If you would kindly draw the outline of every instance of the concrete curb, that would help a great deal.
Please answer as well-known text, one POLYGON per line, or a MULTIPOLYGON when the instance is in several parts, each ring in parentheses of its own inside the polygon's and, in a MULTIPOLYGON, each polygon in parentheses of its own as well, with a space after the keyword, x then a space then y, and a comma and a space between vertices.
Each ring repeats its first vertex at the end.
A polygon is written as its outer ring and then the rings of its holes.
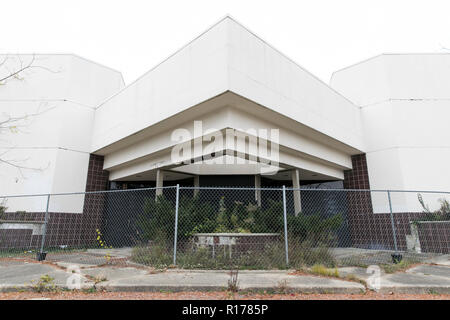
MULTIPOLYGON (((97 285, 95 289, 111 292, 201 292, 226 291, 228 287, 222 286, 183 286, 151 285, 97 285)), ((361 287, 309 287, 295 288, 289 287, 282 289, 282 290, 276 287, 249 287, 239 288, 238 292, 245 293, 259 293, 263 292, 272 293, 288 293, 323 294, 358 294, 365 293, 366 289, 361 285, 361 287)), ((29 292, 34 291, 33 285, 14 286, 2 285, 0 288, 0 292, 4 293, 11 292, 29 292)), ((66 286, 61 286, 55 285, 56 290, 73 291, 66 286)), ((93 284, 83 286, 80 290, 94 288, 93 284)))
MULTIPOLYGON (((158 272, 132 267, 111 268, 103 266, 90 268, 80 268, 81 290, 87 290, 91 289, 115 292, 162 292, 227 291, 230 279, 230 270, 205 270, 169 269, 158 272), (103 280, 95 285, 93 279, 103 280)), ((299 274, 291 270, 239 270, 237 282, 238 291, 242 293, 270 293, 339 294, 362 294, 368 291, 363 284, 343 278, 325 277, 309 274, 299 274)), ((436 294, 450 294, 450 268, 445 266, 427 265, 420 265, 409 269, 405 272, 381 275, 380 282, 381 288, 376 292, 385 293, 436 294)), ((59 290, 70 291, 68 284, 72 283, 70 270, 62 270, 61 265, 57 266, 48 264, 23 263, 21 264, 7 264, 0 266, 0 292, 28 292, 37 290, 33 281, 39 280, 42 275, 48 275, 55 279, 52 285, 59 290)), ((340 268, 343 275, 352 275, 360 279, 367 280, 365 269, 359 268, 340 268)))
MULTIPOLYGON (((110 285, 97 285, 97 289, 114 292, 196 292, 226 291, 228 287, 222 286, 160 286, 156 285, 152 286, 146 286, 110 285)), ((360 287, 349 287, 345 288, 339 287, 313 287, 295 288, 289 287, 282 290, 276 287, 253 287, 239 288, 238 292, 245 293, 259 293, 263 292, 272 293, 288 293, 323 294, 361 294, 366 292, 365 287, 361 285, 360 287)))
MULTIPOLYGON (((130 285, 104 284, 106 285, 97 284, 95 289, 113 292, 197 292, 226 291, 228 287, 217 285, 208 286, 202 285, 197 285, 190 286, 182 285, 178 286, 158 285, 130 285)), ((287 293, 322 294, 361 294, 369 291, 362 285, 357 286, 345 287, 289 287, 281 289, 277 287, 266 286, 256 287, 243 287, 239 288, 239 292, 244 293, 259 293, 263 292, 272 293, 287 293)), ((409 294, 450 294, 450 286, 384 286, 375 292, 386 294, 388 293, 409 294)), ((4 293, 13 292, 31 292, 34 288, 30 285, 0 285, 0 292, 4 293)), ((84 284, 80 290, 93 288, 95 284, 84 284)), ((66 286, 62 286, 56 285, 57 290, 72 291, 66 286)))
MULTIPOLYGON (((170 268, 172 269, 168 269, 164 270, 164 272, 169 273, 215 273, 226 274, 230 273, 230 269, 215 269, 211 270, 199 269, 186 269, 170 268)), ((287 274, 296 272, 296 269, 284 269, 280 270, 280 269, 258 270, 245 270, 247 269, 242 270, 238 269, 239 274, 255 274, 259 273, 268 274, 279 274, 280 272, 289 273, 287 274)))
MULTIPOLYGON (((17 292, 30 292, 34 291, 34 286, 32 285, 27 284, 25 285, 0 285, 0 293, 17 292)), ((67 286, 55 285, 55 290, 71 291, 75 289, 69 289, 67 286)), ((93 283, 90 283, 82 285, 80 290, 89 289, 93 287, 94 285, 93 283)))
POLYGON ((376 292, 383 293, 390 293, 390 292, 394 293, 411 294, 450 294, 450 286, 419 286, 415 285, 417 286, 390 286, 382 287, 376 292))

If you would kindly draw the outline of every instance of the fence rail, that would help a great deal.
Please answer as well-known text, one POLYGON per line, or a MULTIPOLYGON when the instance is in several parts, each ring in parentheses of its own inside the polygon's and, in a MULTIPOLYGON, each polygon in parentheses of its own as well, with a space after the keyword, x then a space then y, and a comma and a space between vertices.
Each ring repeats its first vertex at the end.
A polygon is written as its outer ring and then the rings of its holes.
POLYGON ((64 255, 81 255, 86 263, 93 261, 140 264, 159 268, 173 265, 183 268, 228 268, 234 266, 245 268, 276 268, 297 267, 321 264, 329 266, 346 265, 357 266, 392 262, 401 255, 404 259, 421 260, 437 255, 450 253, 450 192, 341 189, 318 189, 279 187, 271 188, 231 187, 195 187, 178 185, 169 187, 35 195, 0 196, 0 258, 35 255, 39 258, 56 259, 64 255))

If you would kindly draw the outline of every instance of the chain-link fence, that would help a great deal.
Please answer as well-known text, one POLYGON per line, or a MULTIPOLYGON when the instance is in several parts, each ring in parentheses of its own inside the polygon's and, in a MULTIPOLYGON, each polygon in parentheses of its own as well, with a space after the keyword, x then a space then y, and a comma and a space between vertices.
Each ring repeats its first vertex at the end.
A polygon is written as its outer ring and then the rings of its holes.
POLYGON ((327 266, 365 266, 373 264, 388 264, 404 259, 418 262, 437 255, 450 253, 450 193, 407 191, 393 191, 272 188, 191 187, 170 186, 170 187, 63 194, 0 197, 0 258, 22 257, 91 264, 124 264, 164 268, 172 266, 183 268, 228 269, 232 268, 263 269, 298 268, 319 264, 327 266))

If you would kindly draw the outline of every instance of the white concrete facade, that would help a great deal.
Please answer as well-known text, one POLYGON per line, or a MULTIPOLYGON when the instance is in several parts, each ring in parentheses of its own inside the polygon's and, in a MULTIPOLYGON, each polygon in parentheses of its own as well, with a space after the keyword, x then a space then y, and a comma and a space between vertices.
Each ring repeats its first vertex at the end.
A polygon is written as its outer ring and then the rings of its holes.
MULTIPOLYGON (((255 185, 261 185, 260 170, 265 160, 276 161, 276 170, 290 173, 288 179, 295 178, 291 185, 299 186, 301 181, 331 181, 344 179, 344 171, 352 169, 352 155, 366 154, 371 189, 409 189, 450 191, 450 171, 446 168, 450 158, 450 133, 446 128, 450 97, 450 54, 430 54, 382 55, 334 73, 329 86, 318 79, 231 18, 226 17, 160 64, 126 87, 119 72, 72 55, 36 55, 40 67, 26 73, 25 80, 13 79, 0 88, 0 120, 9 117, 24 117, 18 130, 1 131, 0 148, 6 157, 25 167, 20 173, 16 167, 0 163, 0 195, 70 192, 85 191, 90 154, 104 156, 103 169, 108 170, 110 181, 153 181, 162 187, 163 181, 192 177, 197 185, 201 175, 256 175, 255 185), (228 140, 217 149, 208 148, 212 137, 231 131, 241 133, 250 131, 248 144, 243 150, 236 141, 230 144, 228 140), (277 135, 269 135, 263 142, 278 151, 276 157, 272 154, 262 155, 255 151, 260 142, 253 139, 259 129, 277 129, 277 135), (187 165, 174 161, 172 150, 183 143, 203 148, 182 159, 193 161, 187 165), (207 158, 213 152, 223 156, 224 164, 206 165, 197 161, 202 157, 207 158), (178 128, 193 133, 189 139, 173 140, 173 134, 178 128), (227 164, 228 159, 248 160, 242 164, 227 164)), ((83 198, 52 204, 51 211, 82 212, 83 198)), ((30 198, 28 203, 15 206, 13 201, 7 205, 17 210, 44 211, 44 198, 30 198)), ((414 210, 418 201, 414 199, 395 199, 395 209, 403 211, 414 210)), ((387 212, 384 201, 373 201, 375 212, 387 212)), ((12 56, 7 63, 15 64, 31 56, 12 56)), ((278 173, 270 175, 274 179, 283 179, 278 173)), ((296 201, 301 208, 300 192, 296 201)))
MULTIPOLYGON (((21 119, 11 124, 14 128, 7 128, 1 131, 0 148, 1 159, 8 160, 22 169, 4 163, 0 164, 0 195, 23 194, 41 194, 63 192, 76 192, 85 191, 90 151, 92 132, 96 106, 124 86, 121 74, 111 69, 89 61, 74 55, 65 54, 57 55, 46 54, 17 56, 13 54, 0 56, 0 61, 5 61, 4 75, 7 70, 16 70, 22 62, 25 65, 33 59, 35 68, 29 69, 20 74, 20 78, 14 78, 0 86, 0 122, 12 118, 21 119)), ((45 211, 46 199, 40 197, 36 198, 9 199, 7 206, 12 210, 45 211)), ((83 199, 79 197, 66 197, 52 203, 49 209, 55 211, 62 209, 67 212, 82 212, 83 199)))
MULTIPOLYGON (((360 107, 361 121, 371 189, 425 190, 450 191, 450 171, 447 166, 450 159, 450 132, 447 128, 447 120, 450 115, 450 54, 383 54, 333 73, 330 85, 360 107)), ((394 200, 394 210, 402 211, 418 205, 416 194, 403 195, 394 200)))
MULTIPOLYGON (((301 168, 301 178, 310 178, 313 173, 318 180, 343 179, 343 170, 351 169, 351 155, 361 153, 363 146, 358 107, 320 81, 230 18, 225 18, 186 46, 132 84, 103 103, 96 110, 92 148, 92 152, 105 156, 104 168, 109 170, 111 180, 134 180, 143 176, 153 179, 155 170, 164 168, 173 169, 178 166, 171 162, 171 147, 180 142, 171 140, 171 132, 178 128, 183 128, 193 133, 192 140, 200 138, 203 134, 195 135, 194 121, 202 121, 203 131, 222 131, 229 129, 243 131, 275 128, 279 130, 279 161, 281 169, 301 168)), ((216 166, 213 171, 224 174, 241 173, 237 167, 228 168, 229 172, 216 166)), ((231 146, 223 147, 222 152, 234 155, 240 151, 231 146)), ((243 157, 258 157, 249 150, 243 157)), ((204 174, 212 167, 203 167, 204 174)))

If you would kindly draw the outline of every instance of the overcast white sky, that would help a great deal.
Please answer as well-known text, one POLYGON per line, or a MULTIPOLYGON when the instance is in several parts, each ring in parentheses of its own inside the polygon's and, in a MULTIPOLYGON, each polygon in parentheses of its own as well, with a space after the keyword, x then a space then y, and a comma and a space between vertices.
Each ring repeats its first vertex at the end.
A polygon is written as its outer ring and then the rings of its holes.
POLYGON ((262 0, 179 0, 154 1, 150 0, 1 0, 0 53, 74 53, 119 70, 124 74, 125 81, 129 83, 160 62, 226 15, 230 15, 268 42, 327 83, 333 71, 384 52, 449 52, 441 47, 450 48, 450 2, 434 0, 420 1, 386 0, 316 0, 312 1, 262 0))

